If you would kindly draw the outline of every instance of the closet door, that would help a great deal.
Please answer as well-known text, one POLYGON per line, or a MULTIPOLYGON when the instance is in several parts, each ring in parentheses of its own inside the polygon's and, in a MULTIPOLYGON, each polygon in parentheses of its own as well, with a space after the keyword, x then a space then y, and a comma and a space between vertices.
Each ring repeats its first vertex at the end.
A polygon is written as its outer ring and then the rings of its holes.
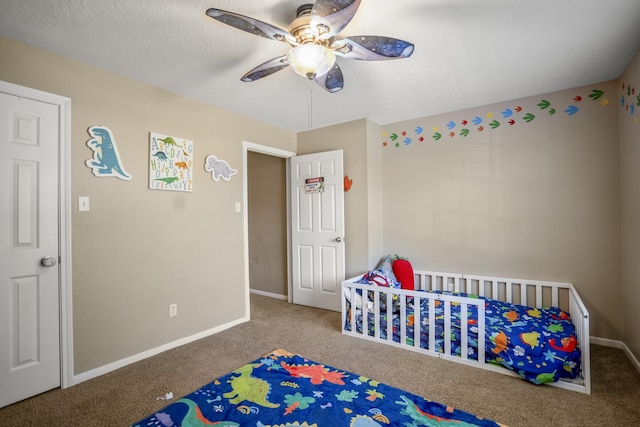
POLYGON ((340 288, 345 275, 345 255, 343 154, 342 150, 324 152, 292 157, 290 163, 291 223, 292 295, 293 303, 336 311, 340 311, 340 288))
POLYGON ((0 249, 0 369, 0 407, 60 386, 60 331, 59 300, 59 209, 58 202, 59 114, 57 105, 0 93, 0 180, 4 183, 0 188, 0 249))

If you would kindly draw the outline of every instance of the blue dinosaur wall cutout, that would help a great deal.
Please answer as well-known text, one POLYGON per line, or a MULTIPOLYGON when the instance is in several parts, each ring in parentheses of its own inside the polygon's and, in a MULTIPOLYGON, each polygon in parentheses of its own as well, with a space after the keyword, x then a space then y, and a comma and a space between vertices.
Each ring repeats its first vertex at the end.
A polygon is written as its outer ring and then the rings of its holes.
POLYGON ((86 142, 87 146, 93 150, 93 157, 85 162, 86 166, 92 169, 92 173, 98 177, 116 177, 125 180, 131 180, 131 175, 124 170, 115 139, 111 130, 105 126, 92 126, 87 130, 91 138, 86 142))

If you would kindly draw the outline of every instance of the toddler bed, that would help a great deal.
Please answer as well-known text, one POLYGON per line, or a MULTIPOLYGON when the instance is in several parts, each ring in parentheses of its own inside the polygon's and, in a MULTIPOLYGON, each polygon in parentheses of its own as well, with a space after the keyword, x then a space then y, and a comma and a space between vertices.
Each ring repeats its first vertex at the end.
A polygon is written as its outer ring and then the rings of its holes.
POLYGON ((568 283, 425 271, 413 271, 414 289, 402 289, 393 285, 393 280, 381 280, 380 269, 342 282, 342 333, 408 349, 448 360, 523 378, 535 384, 548 384, 590 395, 589 314, 572 284, 568 283))

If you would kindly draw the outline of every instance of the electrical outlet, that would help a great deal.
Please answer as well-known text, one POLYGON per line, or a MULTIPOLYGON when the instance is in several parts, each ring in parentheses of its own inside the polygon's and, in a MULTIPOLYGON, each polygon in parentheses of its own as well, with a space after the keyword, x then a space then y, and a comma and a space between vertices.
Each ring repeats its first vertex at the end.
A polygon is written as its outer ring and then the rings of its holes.
POLYGON ((170 304, 169 307, 169 317, 173 317, 177 316, 177 304, 170 304))

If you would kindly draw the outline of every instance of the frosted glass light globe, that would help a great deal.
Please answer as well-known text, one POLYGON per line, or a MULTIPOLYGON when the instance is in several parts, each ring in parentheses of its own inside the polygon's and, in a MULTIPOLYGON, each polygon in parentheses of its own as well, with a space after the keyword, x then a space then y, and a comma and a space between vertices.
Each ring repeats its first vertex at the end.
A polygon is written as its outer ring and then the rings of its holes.
POLYGON ((288 55, 289 64, 292 66, 296 73, 309 79, 326 74, 332 68, 335 63, 336 59, 335 53, 331 50, 316 44, 305 44, 292 48, 288 55))

